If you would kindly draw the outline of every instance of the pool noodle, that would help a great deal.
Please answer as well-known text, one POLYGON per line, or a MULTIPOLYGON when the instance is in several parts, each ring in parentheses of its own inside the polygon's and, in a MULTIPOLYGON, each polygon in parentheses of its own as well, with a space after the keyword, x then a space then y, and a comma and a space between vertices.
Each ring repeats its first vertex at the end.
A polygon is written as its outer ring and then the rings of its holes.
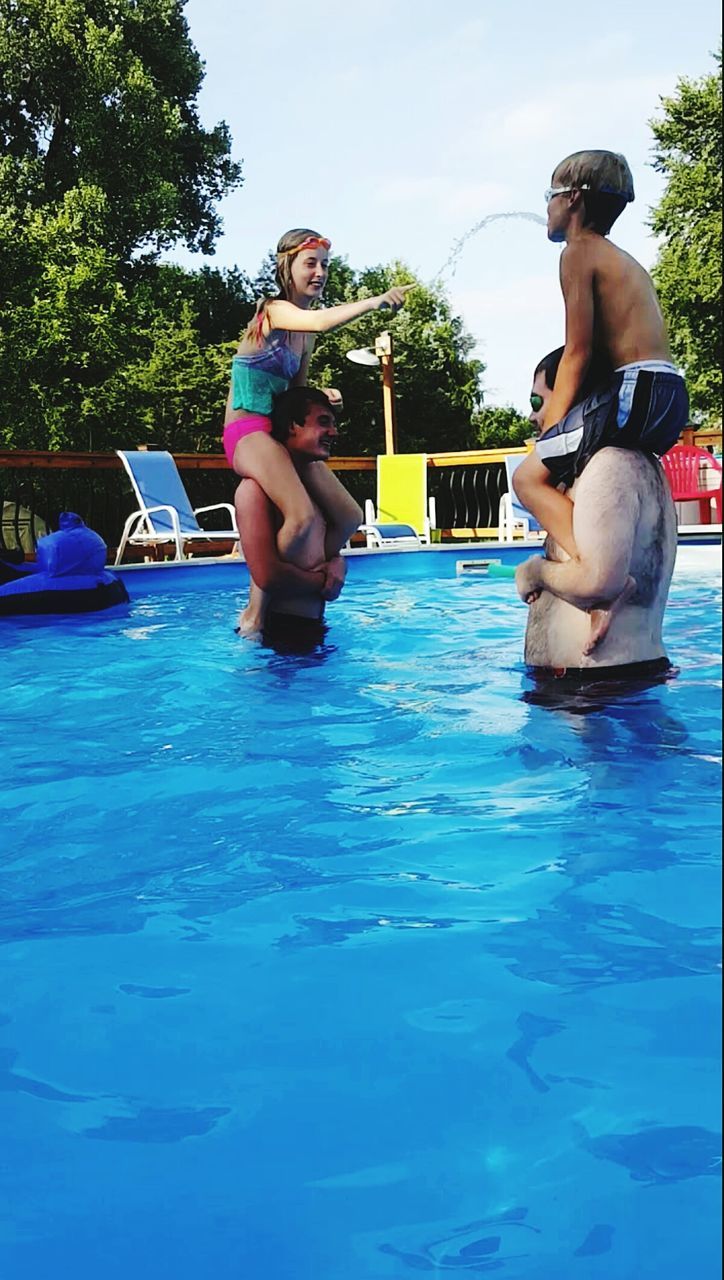
POLYGON ((515 578, 516 567, 512 565, 500 563, 490 563, 487 568, 487 575, 490 577, 511 579, 515 578))

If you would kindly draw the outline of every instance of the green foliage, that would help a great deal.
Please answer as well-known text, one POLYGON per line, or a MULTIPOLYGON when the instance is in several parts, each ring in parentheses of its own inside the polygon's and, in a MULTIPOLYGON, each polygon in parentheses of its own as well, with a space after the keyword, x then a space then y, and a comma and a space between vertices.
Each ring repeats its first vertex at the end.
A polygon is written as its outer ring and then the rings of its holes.
MULTIPOLYGON (((256 295, 274 293, 274 258, 267 257, 252 284, 243 271, 191 271, 158 262, 160 251, 178 242, 208 252, 219 230, 217 200, 241 181, 225 124, 205 132, 196 107, 204 69, 187 31, 183 0, 0 0, 0 442, 7 447, 98 449, 147 440, 176 449, 218 449, 232 347, 251 316, 256 295)), ((471 357, 473 343, 441 293, 418 282, 400 316, 377 313, 319 342, 311 378, 343 389, 348 407, 348 451, 374 454, 384 446, 380 376, 345 359, 350 347, 373 345, 376 334, 389 327, 394 334, 400 445, 406 449, 459 449, 475 443, 470 421, 480 402, 481 363, 471 357)), ((381 293, 394 282, 415 279, 400 263, 359 272, 335 259, 328 291, 328 303, 381 293)))
POLYGON ((225 123, 205 132, 200 123, 196 102, 203 77, 203 64, 190 39, 181 0, 0 0, 0 149, 24 167, 27 193, 35 207, 57 204, 81 182, 97 188, 106 196, 104 246, 124 259, 140 247, 156 251, 180 241, 208 253, 220 229, 214 203, 240 181, 240 167, 230 160, 230 137, 225 123))
POLYGON ((653 276, 669 326, 673 353, 686 371, 693 413, 697 418, 721 420, 722 315, 721 306, 722 264, 722 90, 721 53, 717 55, 718 70, 695 81, 680 79, 675 96, 662 99, 663 117, 652 122, 655 144, 654 167, 667 176, 666 189, 652 215, 651 226, 662 242, 653 276))
POLYGON ((473 423, 477 446, 482 449, 489 449, 507 447, 519 447, 535 434, 535 430, 530 421, 511 406, 484 408, 474 416, 473 423))
POLYGON ((254 289, 245 273, 236 268, 226 271, 205 267, 193 272, 173 264, 135 263, 127 275, 139 309, 155 310, 171 315, 182 301, 188 302, 196 317, 199 340, 202 345, 227 342, 240 335, 254 313, 256 298, 254 289))
MULTIPOLYGON (((5 447, 16 445, 39 448, 88 447, 96 414, 94 403, 97 388, 123 359, 123 346, 130 319, 127 295, 118 279, 117 260, 103 245, 97 230, 104 220, 105 202, 98 190, 80 183, 52 209, 25 208, 24 215, 7 202, 0 205, 0 438, 5 447)), ((0 161, 0 192, 4 168, 8 167, 6 160, 0 161)))
POLYGON ((180 268, 145 264, 118 280, 116 260, 85 231, 79 246, 76 236, 79 192, 67 197, 56 219, 36 215, 29 221, 27 258, 40 262, 32 293, 20 281, 0 306, 0 440, 2 447, 104 449, 147 441, 183 451, 218 451, 231 354, 240 331, 253 310, 244 276, 237 272, 187 272, 180 268))
POLYGON ((189 301, 182 301, 176 313, 158 312, 150 314, 148 328, 137 334, 136 353, 100 390, 95 406, 106 425, 104 441, 121 446, 124 442, 160 444, 173 451, 219 452, 224 399, 233 344, 200 345, 198 318, 189 301))
POLYGON ((375 454, 384 450, 381 374, 373 368, 356 365, 346 359, 347 350, 374 346, 376 336, 387 329, 393 335, 398 444, 401 451, 444 451, 474 447, 471 419, 481 401, 480 378, 484 365, 470 355, 475 341, 465 333, 461 320, 453 315, 442 291, 420 282, 401 262, 357 272, 339 258, 333 260, 325 296, 327 306, 381 294, 395 284, 415 284, 402 311, 395 317, 385 310, 370 313, 351 325, 320 338, 310 367, 310 380, 314 385, 339 387, 346 402, 340 451, 357 456, 375 454))
POLYGON ((227 374, 229 340, 236 337, 252 310, 252 288, 242 272, 188 271, 157 264, 158 250, 181 240, 194 249, 209 250, 219 230, 216 200, 240 181, 240 169, 229 159, 230 139, 223 123, 207 133, 199 123, 196 101, 204 72, 183 17, 182 0, 15 0, 0 0, 0 440, 7 447, 99 449, 148 437, 185 448, 218 438, 227 374))

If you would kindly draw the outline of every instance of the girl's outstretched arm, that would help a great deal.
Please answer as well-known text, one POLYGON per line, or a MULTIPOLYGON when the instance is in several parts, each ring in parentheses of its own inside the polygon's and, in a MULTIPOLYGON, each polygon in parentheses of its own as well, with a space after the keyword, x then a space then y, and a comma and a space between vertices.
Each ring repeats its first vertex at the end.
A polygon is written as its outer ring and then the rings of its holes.
POLYGON ((398 311, 404 303, 406 294, 414 285, 394 286, 382 295, 322 309, 312 310, 301 308, 286 300, 273 300, 267 305, 266 314, 269 329, 309 333, 321 333, 330 332, 351 322, 368 313, 388 307, 394 312, 398 311))

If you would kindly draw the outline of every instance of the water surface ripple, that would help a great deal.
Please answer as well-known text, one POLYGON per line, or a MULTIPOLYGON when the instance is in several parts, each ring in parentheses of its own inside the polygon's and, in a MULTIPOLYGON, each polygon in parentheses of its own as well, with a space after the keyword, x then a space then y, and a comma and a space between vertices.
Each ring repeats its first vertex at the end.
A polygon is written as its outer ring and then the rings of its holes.
POLYGON ((524 612, 505 581, 397 577, 383 564, 376 578, 352 573, 321 653, 295 660, 244 645, 232 632, 235 598, 226 590, 138 598, 127 616, 5 626, 0 633, 4 677, 0 1019, 0 1104, 5 1150, 0 1172, 0 1271, 6 1280, 62 1274, 117 1280, 213 1275, 219 1280, 353 1280, 498 1273, 502 1280, 677 1280, 714 1275, 718 1140, 719 589, 711 577, 676 576, 666 639, 682 672, 677 681, 603 705, 534 706, 520 658, 524 612))

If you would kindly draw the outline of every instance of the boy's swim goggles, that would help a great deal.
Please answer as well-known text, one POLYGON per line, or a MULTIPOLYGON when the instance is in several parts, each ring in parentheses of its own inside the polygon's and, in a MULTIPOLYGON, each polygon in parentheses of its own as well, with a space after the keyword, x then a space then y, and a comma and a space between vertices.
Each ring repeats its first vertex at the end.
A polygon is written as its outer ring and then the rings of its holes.
MULTIPOLYGON (((557 187, 549 187, 544 193, 544 198, 546 205, 556 196, 570 193, 574 191, 588 191, 592 189, 591 184, 587 183, 573 186, 557 187)), ((608 185, 603 185, 598 189, 600 194, 605 194, 617 196, 623 199, 627 202, 633 202, 634 198, 633 192, 627 192, 615 189, 608 185)))
POLYGON ((590 190, 590 184, 581 184, 577 186, 549 187, 544 193, 544 200, 547 205, 556 196, 570 193, 574 191, 583 191, 590 190))

